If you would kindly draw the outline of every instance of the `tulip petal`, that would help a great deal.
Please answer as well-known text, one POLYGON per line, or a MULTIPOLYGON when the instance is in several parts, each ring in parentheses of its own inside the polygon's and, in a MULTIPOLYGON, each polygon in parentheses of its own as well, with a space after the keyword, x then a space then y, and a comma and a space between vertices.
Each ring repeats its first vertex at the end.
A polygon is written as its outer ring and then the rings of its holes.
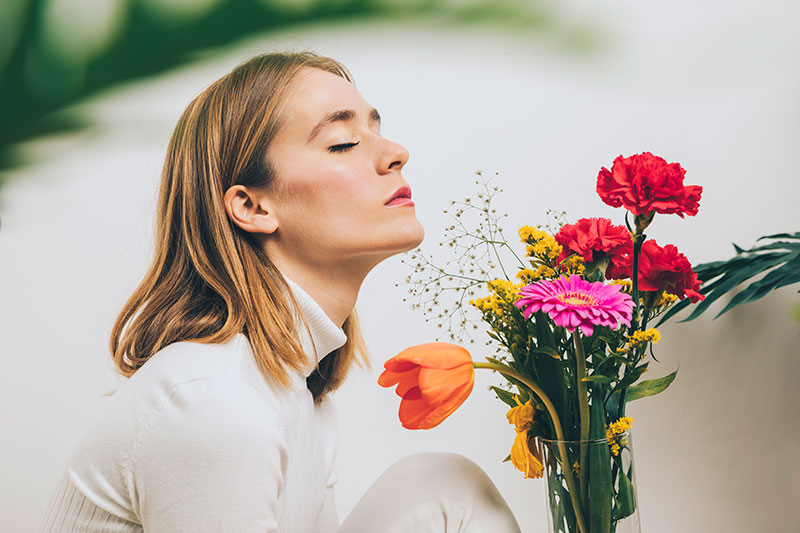
POLYGON ((384 369, 397 373, 409 371, 418 365, 415 363, 399 359, 395 356, 384 363, 384 369))
POLYGON ((424 366, 430 368, 453 368, 465 363, 467 361, 471 362, 471 356, 466 349, 456 344, 444 342, 430 342, 406 348, 392 359, 399 361, 412 363, 424 366))
POLYGON ((421 424, 429 413, 431 409, 430 405, 423 399, 421 392, 418 387, 410 389, 403 398, 400 404, 399 413, 399 417, 403 426, 408 429, 428 429, 421 426, 421 424))
POLYGON ((448 400, 453 394, 455 390, 474 379, 474 370, 471 362, 468 364, 463 364, 459 367, 448 369, 422 368, 419 373, 419 386, 423 396, 428 402, 434 405, 440 404, 448 400))
POLYGON ((401 397, 405 396, 409 389, 418 386, 419 374, 421 369, 418 365, 414 365, 410 371, 404 372, 393 372, 386 370, 378 377, 378 384, 385 387, 391 387, 397 384, 396 394, 401 397))
POLYGON ((391 387, 400 382, 401 378, 401 374, 396 372, 392 372, 388 370, 384 370, 378 378, 378 384, 383 387, 391 387))
POLYGON ((450 398, 449 400, 437 406, 428 412, 420 424, 420 429, 429 429, 437 426, 454 412, 459 407, 463 404, 472 391, 474 382, 470 381, 457 389, 450 398))

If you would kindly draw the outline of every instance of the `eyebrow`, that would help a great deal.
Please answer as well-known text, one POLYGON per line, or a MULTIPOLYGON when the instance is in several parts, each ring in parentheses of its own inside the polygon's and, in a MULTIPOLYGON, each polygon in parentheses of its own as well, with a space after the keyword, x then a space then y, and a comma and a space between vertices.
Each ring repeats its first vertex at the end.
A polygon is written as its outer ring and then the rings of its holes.
MULTIPOLYGON (((326 115, 312 130, 306 142, 311 142, 319 133, 324 127, 332 123, 340 121, 348 121, 354 119, 357 115, 356 111, 349 109, 341 109, 332 112, 326 115)), ((369 113, 369 117, 370 121, 377 121, 380 126, 381 121, 381 117, 377 109, 372 108, 369 113)))

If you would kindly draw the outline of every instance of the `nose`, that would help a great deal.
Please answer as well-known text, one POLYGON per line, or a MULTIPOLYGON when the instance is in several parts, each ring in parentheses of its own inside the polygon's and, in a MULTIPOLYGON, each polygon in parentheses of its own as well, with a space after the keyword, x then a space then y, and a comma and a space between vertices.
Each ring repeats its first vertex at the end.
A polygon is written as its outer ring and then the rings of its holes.
POLYGON ((405 164, 409 157, 409 153, 407 149, 398 143, 386 139, 386 147, 381 160, 379 171, 382 173, 388 172, 395 170, 399 171, 405 164))

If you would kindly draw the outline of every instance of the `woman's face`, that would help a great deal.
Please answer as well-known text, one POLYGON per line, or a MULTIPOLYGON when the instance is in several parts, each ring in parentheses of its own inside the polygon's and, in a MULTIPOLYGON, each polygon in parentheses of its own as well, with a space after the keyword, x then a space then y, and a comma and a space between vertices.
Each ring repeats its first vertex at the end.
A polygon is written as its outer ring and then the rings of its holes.
POLYGON ((277 218, 277 228, 267 242, 292 259, 312 262, 318 266, 361 263, 368 268, 389 256, 417 247, 424 239, 424 229, 417 219, 414 204, 385 205, 397 189, 408 185, 400 173, 410 155, 404 147, 380 135, 380 115, 362 97, 352 84, 340 76, 318 69, 305 67, 293 78, 293 89, 285 103, 283 125, 270 145, 267 157, 276 172, 273 207, 277 218))

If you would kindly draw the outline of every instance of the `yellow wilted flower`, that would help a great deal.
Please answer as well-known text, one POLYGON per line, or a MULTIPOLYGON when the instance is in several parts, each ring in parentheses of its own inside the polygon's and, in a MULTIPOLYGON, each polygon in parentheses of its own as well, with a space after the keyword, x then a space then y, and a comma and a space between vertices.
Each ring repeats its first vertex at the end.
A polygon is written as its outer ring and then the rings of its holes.
POLYGON ((510 408, 507 414, 507 418, 510 424, 515 425, 516 432, 525 432, 529 430, 533 421, 533 416, 535 409, 530 398, 528 400, 525 404, 520 403, 518 396, 515 394, 513 397, 517 404, 517 406, 510 408))
POLYGON ((536 449, 531 450, 527 431, 522 431, 517 434, 510 453, 511 461, 515 468, 521 471, 525 474, 525 478, 541 478, 543 475, 543 465, 536 449))
POLYGON ((513 464, 517 469, 525 473, 526 478, 532 477, 537 478, 542 477, 543 473, 543 466, 537 450, 531 450, 528 436, 528 432, 532 425, 535 408, 530 397, 523 405, 520 401, 516 393, 513 397, 517 405, 510 408, 506 416, 510 424, 514 424, 517 436, 513 444, 510 456, 513 464))

